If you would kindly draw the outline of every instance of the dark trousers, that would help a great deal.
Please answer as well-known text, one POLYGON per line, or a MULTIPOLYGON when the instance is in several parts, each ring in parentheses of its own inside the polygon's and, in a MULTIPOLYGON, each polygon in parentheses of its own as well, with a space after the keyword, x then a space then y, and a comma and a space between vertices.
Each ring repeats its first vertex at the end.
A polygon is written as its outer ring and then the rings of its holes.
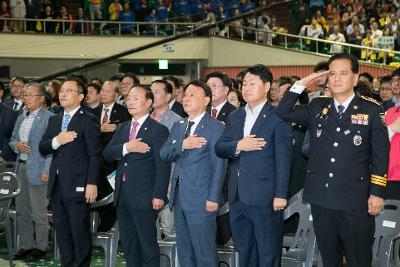
POLYGON ((204 210, 194 211, 186 211, 182 209, 178 190, 175 191, 175 201, 174 218, 176 230, 177 249, 179 262, 180 266, 185 267, 217 267, 218 264, 217 259, 217 249, 215 241, 216 233, 216 212, 210 213, 205 210, 205 202, 204 205, 204 210))
POLYGON ((281 263, 282 231, 283 232, 283 211, 275 212, 270 205, 268 207, 248 205, 242 202, 237 197, 234 201, 230 203, 230 222, 233 239, 235 246, 239 252, 239 261, 241 267, 279 267, 281 263))
POLYGON ((370 267, 372 259, 372 249, 375 227, 375 221, 374 217, 369 215, 367 210, 335 210, 312 205, 311 209, 313 218, 313 223, 317 240, 318 247, 322 257, 324 267, 335 267, 342 266, 344 256, 346 257, 347 267, 370 267))
POLYGON ((90 223, 90 207, 83 199, 70 198, 63 196, 57 176, 51 198, 51 204, 53 215, 53 221, 56 231, 57 242, 60 250, 61 260, 61 266, 70 267, 81 267, 90 266, 92 244, 91 240, 90 223))
POLYGON ((129 192, 122 182, 117 206, 117 216, 120 235, 120 239, 127 262, 127 266, 132 267, 160 267, 160 251, 157 239, 156 221, 157 217, 157 212, 150 209, 144 210, 140 210, 132 208, 129 202, 128 196, 129 192))

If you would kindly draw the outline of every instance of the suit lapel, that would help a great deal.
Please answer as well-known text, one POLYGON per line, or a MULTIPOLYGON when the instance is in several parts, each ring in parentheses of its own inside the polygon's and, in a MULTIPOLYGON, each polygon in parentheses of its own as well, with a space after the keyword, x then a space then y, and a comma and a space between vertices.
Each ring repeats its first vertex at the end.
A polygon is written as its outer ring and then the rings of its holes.
MULTIPOLYGON (((149 115, 141 126, 136 136, 136 138, 141 138, 143 139, 147 133, 150 126, 152 122, 152 120, 150 116, 149 115)), ((129 137, 129 134, 128 135, 129 137)))
MULTIPOLYGON (((76 129, 79 122, 84 112, 82 107, 80 108, 79 108, 72 118, 69 124, 68 125, 67 130, 70 131, 73 129, 76 129)), ((60 127, 61 129, 61 124, 60 127)))
POLYGON ((258 131, 260 127, 261 127, 271 114, 272 107, 270 104, 266 103, 265 104, 259 114, 251 130, 251 134, 256 134, 258 131))
POLYGON ((239 132, 239 136, 238 134, 239 139, 242 139, 244 136, 244 130, 243 132, 245 122, 246 114, 246 113, 243 106, 242 109, 241 107, 237 112, 239 113, 238 118, 238 125, 237 127, 233 127, 236 128, 239 132))
POLYGON ((216 119, 220 121, 225 121, 226 115, 227 117, 228 107, 228 103, 230 102, 226 102, 223 106, 218 114, 217 118, 216 119))
POLYGON ((110 116, 110 122, 112 122, 116 123, 121 122, 118 119, 118 108, 117 103, 115 103, 111 111, 110 116))
POLYGON ((54 116, 57 116, 57 119, 55 121, 55 126, 54 124, 55 130, 57 133, 61 131, 62 122, 64 113, 64 111, 61 112, 54 116))
POLYGON ((207 124, 211 119, 210 115, 207 113, 205 113, 203 117, 198 124, 194 132, 194 134, 197 134, 199 136, 204 136, 204 132, 207 127, 207 124))

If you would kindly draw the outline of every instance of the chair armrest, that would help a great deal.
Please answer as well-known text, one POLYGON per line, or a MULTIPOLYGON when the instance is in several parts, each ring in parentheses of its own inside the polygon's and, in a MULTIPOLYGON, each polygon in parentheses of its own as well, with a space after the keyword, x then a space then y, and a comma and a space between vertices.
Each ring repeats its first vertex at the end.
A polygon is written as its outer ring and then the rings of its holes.
POLYGON ((114 192, 112 192, 112 193, 108 195, 102 199, 99 200, 92 204, 91 205, 92 210, 94 208, 96 208, 101 207, 109 204, 113 202, 114 201, 113 197, 114 199, 114 192))

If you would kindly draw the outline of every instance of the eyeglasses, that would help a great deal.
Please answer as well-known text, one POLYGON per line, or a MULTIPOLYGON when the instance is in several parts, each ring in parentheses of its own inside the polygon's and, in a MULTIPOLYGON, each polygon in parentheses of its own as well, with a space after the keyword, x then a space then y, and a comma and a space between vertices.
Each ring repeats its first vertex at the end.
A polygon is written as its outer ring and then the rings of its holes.
POLYGON ((79 93, 79 91, 78 90, 68 89, 61 89, 60 88, 59 93, 63 93, 70 94, 73 92, 75 92, 79 93))
POLYGON ((392 80, 392 83, 399 83, 400 82, 400 78, 392 78, 391 82, 392 80))
POLYGON ((35 96, 43 96, 40 94, 22 94, 22 97, 25 98, 31 98, 35 96))

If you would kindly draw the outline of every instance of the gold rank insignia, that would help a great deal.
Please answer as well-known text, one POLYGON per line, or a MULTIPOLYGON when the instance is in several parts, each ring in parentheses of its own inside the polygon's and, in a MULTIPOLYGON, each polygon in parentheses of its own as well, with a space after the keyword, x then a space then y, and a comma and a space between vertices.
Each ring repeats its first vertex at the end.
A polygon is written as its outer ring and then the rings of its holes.
POLYGON ((387 183, 387 180, 386 175, 382 176, 375 175, 371 175, 371 183, 385 187, 386 187, 387 183))
POLYGON ((326 116, 328 112, 328 108, 326 107, 325 107, 322 112, 322 115, 326 116))
POLYGON ((386 127, 385 113, 380 113, 379 115, 382 122, 386 127))
POLYGON ((367 101, 375 104, 379 106, 382 104, 378 101, 372 98, 364 96, 361 96, 361 98, 367 101))

